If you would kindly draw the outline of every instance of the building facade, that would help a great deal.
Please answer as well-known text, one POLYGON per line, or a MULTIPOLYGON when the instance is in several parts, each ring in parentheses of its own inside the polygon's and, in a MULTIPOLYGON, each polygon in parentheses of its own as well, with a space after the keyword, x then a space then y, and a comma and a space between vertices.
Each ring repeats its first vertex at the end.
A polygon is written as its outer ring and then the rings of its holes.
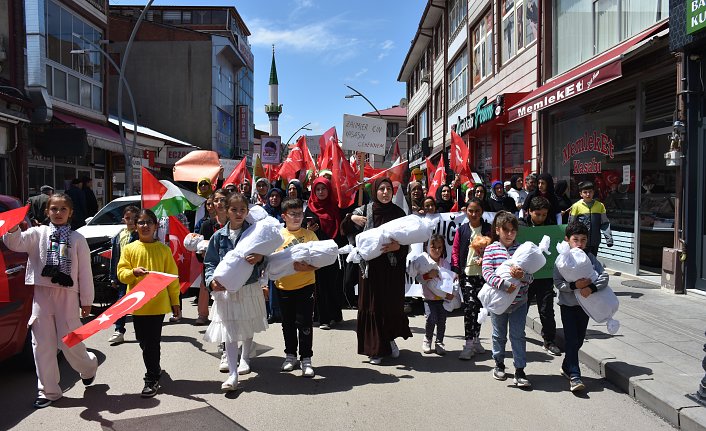
POLYGON ((387 130, 386 135, 387 142, 385 147, 387 153, 383 156, 370 154, 366 155, 372 167, 376 168, 389 167, 395 162, 396 158, 394 155, 396 146, 399 148, 400 154, 402 160, 408 159, 409 140, 414 135, 411 131, 413 127, 407 125, 407 108, 403 106, 395 105, 394 106, 380 110, 379 113, 375 111, 364 113, 363 116, 375 118, 380 118, 386 121, 387 130), (412 134, 408 135, 408 131, 412 134))
MULTIPOLYGON (((253 113, 254 59, 247 38, 251 33, 234 7, 188 7, 152 6, 132 45, 126 77, 133 87, 136 102, 139 106, 138 122, 201 148, 215 150, 222 158, 241 158, 251 154, 254 137, 253 113)), ((141 8, 136 6, 111 6, 110 21, 111 54, 118 58, 124 55, 125 46, 141 8)), ((110 94, 111 114, 117 110, 117 94, 110 94)), ((123 113, 129 112, 130 107, 123 97, 123 113)), ((111 81, 117 89, 117 75, 111 75, 111 81)))

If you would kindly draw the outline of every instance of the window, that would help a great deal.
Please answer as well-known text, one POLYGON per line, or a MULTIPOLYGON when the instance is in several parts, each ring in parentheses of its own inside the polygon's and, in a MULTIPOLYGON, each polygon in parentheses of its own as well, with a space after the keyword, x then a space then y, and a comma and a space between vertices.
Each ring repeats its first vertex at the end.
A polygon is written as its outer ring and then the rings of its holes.
POLYGON ((452 40, 461 26, 461 24, 465 21, 467 14, 467 0, 451 0, 449 8, 449 40, 452 40))
POLYGON ((416 88, 419 88, 424 82, 429 82, 428 79, 427 56, 427 51, 425 50, 421 57, 417 67, 417 84, 416 88), (426 81, 425 80, 426 77, 426 81))
POLYGON ((443 39, 443 35, 442 20, 439 20, 434 30, 433 36, 434 38, 433 46, 434 52, 434 59, 438 58, 443 52, 444 43, 443 39))
POLYGON ((387 136, 388 138, 392 138, 396 137, 399 133, 399 123, 392 122, 388 122, 387 125, 387 136))
POLYGON ((443 114, 442 86, 440 85, 434 90, 433 107, 434 120, 437 120, 441 118, 443 114))
POLYGON ((467 94, 467 89, 468 75, 467 77, 468 54, 466 49, 462 49, 462 52, 454 62, 452 66, 449 70, 449 106, 451 107, 463 100, 467 94))
POLYGON ((473 55, 473 85, 477 84, 492 74, 493 70, 493 36, 492 13, 489 11, 474 28, 472 33, 473 55))
POLYGON ((428 137, 428 121, 427 108, 421 111, 418 115, 417 128, 417 135, 421 143, 422 138, 423 139, 428 137))
POLYGON ((669 16, 668 2, 664 0, 595 0, 591 1, 553 0, 552 66, 554 75, 560 74, 586 61, 669 16))
POLYGON ((46 65, 47 89, 50 95, 54 97, 75 105, 102 112, 102 93, 103 89, 102 76, 102 60, 101 55, 92 44, 97 44, 102 38, 102 32, 56 2, 49 0, 46 4, 46 49, 47 61, 46 65), (71 53, 84 50, 80 53, 71 53))
POLYGON ((502 64, 504 64, 536 40, 537 35, 538 15, 538 7, 537 0, 502 0, 500 13, 501 19, 501 58, 502 64))

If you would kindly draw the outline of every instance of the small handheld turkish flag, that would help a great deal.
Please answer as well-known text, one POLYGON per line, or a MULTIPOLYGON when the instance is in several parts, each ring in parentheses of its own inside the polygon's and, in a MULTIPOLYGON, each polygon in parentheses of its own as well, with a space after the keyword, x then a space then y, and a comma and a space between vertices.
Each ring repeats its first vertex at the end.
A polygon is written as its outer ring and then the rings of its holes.
POLYGON ((8 211, 0 213, 0 237, 6 233, 11 229, 20 223, 25 217, 29 209, 29 205, 8 211))
POLYGON ((104 329, 110 328, 113 323, 118 319, 123 316, 139 309, 158 294, 162 290, 172 283, 177 276, 169 274, 150 272, 126 295, 96 318, 90 322, 70 332, 62 338, 63 342, 70 348, 96 333, 104 329))
POLYGON ((202 270, 202 266, 195 257, 193 252, 187 250, 184 246, 184 239, 189 233, 188 229, 174 216, 169 216, 169 245, 178 268, 180 284, 180 290, 183 294, 187 289, 193 285, 196 280, 201 274, 202 270))

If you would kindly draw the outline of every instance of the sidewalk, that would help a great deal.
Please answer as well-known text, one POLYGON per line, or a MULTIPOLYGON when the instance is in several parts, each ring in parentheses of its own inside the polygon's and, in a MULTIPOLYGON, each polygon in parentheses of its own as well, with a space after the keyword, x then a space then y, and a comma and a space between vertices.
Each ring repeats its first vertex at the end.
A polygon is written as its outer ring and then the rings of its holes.
MULTIPOLYGON (((611 287, 620 299, 620 308, 615 317, 622 325, 615 336, 608 335, 605 325, 590 321, 586 340, 580 352, 581 365, 588 367, 682 430, 706 430, 706 409, 686 396, 695 393, 704 374, 701 364, 705 354, 703 349, 706 342, 706 297, 697 294, 677 295, 661 290, 660 286, 641 280, 616 275, 609 270, 611 287)), ((541 327, 536 306, 532 305, 527 317, 527 326, 539 334, 541 327)), ((554 304, 558 330, 556 343, 563 348, 564 341, 559 306, 554 304)))

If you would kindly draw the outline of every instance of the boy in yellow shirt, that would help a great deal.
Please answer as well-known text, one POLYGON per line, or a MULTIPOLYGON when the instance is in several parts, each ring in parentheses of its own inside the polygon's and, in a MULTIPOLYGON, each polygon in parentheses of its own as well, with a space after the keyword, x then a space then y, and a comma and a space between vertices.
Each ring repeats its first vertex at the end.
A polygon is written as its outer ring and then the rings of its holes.
MULTIPOLYGON (((311 363, 313 336, 312 322, 314 302, 315 274, 316 267, 300 262, 294 262, 293 266, 297 273, 280 278, 275 284, 278 290, 282 317, 282 328, 285 344, 285 351, 286 357, 282 367, 282 371, 293 371, 297 365, 297 347, 299 343, 302 377, 314 377, 315 373, 311 363)), ((279 251, 297 244, 318 240, 316 234, 302 227, 303 215, 303 202, 299 199, 287 199, 282 204, 281 208, 286 227, 281 232, 285 240, 279 251)))

